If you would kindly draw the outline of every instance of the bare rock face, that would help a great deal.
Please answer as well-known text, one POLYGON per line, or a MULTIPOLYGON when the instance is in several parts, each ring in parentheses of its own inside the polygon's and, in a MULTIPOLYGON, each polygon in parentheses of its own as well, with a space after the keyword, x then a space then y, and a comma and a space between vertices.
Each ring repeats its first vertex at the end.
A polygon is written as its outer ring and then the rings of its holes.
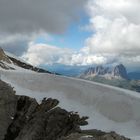
POLYGON ((58 100, 49 98, 50 99, 43 99, 42 103, 40 105, 33 99, 28 98, 30 97, 25 97, 21 96, 23 97, 19 97, 17 104, 17 111, 15 115, 15 117, 8 129, 7 134, 5 137, 5 140, 55 140, 61 136, 65 136, 71 133, 80 131, 80 125, 85 125, 88 123, 84 120, 88 119, 85 117, 80 118, 79 115, 71 112, 67 112, 67 111, 58 107, 57 106, 59 102, 58 100))
POLYGON ((105 67, 101 66, 91 67, 87 69, 84 73, 79 76, 82 78, 93 77, 97 76, 95 77, 99 76, 110 79, 115 78, 129 79, 128 78, 127 71, 124 65, 120 64, 118 65, 117 65, 114 67, 105 67))
POLYGON ((38 104, 36 100, 32 98, 25 96, 17 96, 11 87, 7 84, 1 81, 0 82, 0 140, 130 140, 126 138, 116 134, 115 132, 107 133, 101 131, 93 130, 88 130, 82 131, 79 126, 88 125, 87 121, 88 117, 80 117, 77 113, 71 112, 69 112, 59 107, 58 108, 59 101, 55 99, 49 98, 48 99, 44 98, 41 103, 42 104, 38 104))
POLYGON ((15 69, 8 65, 9 64, 13 63, 12 62, 9 58, 5 53, 1 47, 0 50, 0 66, 2 69, 9 70, 13 70, 15 69), (6 62, 6 63, 5 64, 5 62, 6 62))
POLYGON ((112 75, 115 77, 120 77, 126 79, 128 79, 128 77, 126 69, 124 66, 125 65, 119 64, 121 65, 118 65, 113 68, 112 75))
POLYGON ((0 61, 4 61, 8 63, 12 63, 11 62, 10 60, 4 52, 2 48, 0 48, 0 61))
POLYGON ((17 99, 15 95, 15 93, 12 88, 5 83, 1 81, 0 82, 0 140, 3 140, 6 133, 7 133, 7 129, 12 122, 16 112, 16 105, 17 99))
POLYGON ((0 49, 0 67, 3 69, 7 70, 11 69, 9 70, 14 70, 14 68, 13 68, 7 64, 11 64, 11 62, 12 62, 9 58, 5 53, 1 47, 0 49), (5 62, 6 62, 6 63, 5 64, 5 62))
POLYGON ((9 54, 7 55, 1 47, 0 48, 0 68, 4 69, 5 70, 13 70, 17 69, 14 67, 17 67, 25 69, 34 71, 40 73, 46 73, 53 74, 47 70, 41 68, 35 67, 31 65, 26 63, 27 62, 24 62, 17 58, 15 58, 12 56, 8 56, 9 54), (11 64, 13 65, 10 65, 11 64))
POLYGON ((104 75, 108 73, 110 73, 110 72, 108 67, 98 66, 96 67, 91 67, 87 69, 84 73, 84 75, 94 75, 95 76, 100 75, 104 75))
POLYGON ((17 96, 18 100, 17 99, 16 112, 12 122, 9 126, 7 130, 7 134, 5 136, 5 140, 8 140, 6 139, 11 140, 9 139, 13 140, 16 139, 16 138, 19 134, 22 129, 23 129, 27 122, 27 121, 32 114, 35 110, 38 104, 35 99, 30 98, 25 96, 17 96))
POLYGON ((21 61, 9 56, 8 57, 13 63, 15 65, 24 69, 30 70, 40 73, 50 73, 50 74, 52 73, 48 71, 37 67, 35 67, 31 65, 24 62, 21 62, 21 61))
POLYGON ((1 81, 0 84, 0 140, 56 140, 62 136, 66 136, 72 133, 79 132, 81 131, 80 128, 81 125, 87 125, 87 121, 85 120, 89 117, 80 117, 77 113, 71 112, 69 112, 59 107, 58 108, 59 101, 55 99, 48 98, 48 99, 44 98, 41 104, 38 104, 36 100, 26 96, 17 96, 13 93, 15 93, 11 87, 5 83, 1 81))

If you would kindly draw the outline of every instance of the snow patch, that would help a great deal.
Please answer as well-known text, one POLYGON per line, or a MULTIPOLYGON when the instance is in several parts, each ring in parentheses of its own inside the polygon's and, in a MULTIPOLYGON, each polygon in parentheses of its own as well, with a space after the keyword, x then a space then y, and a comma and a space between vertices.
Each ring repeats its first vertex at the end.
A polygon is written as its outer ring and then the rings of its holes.
POLYGON ((26 95, 35 98, 39 101, 45 97, 51 97, 60 100, 60 106, 70 111, 79 111, 80 115, 89 116, 89 124, 81 129, 98 129, 109 132, 110 131, 114 131, 122 135, 129 137, 133 137, 134 139, 139 136, 140 124, 140 95, 139 93, 114 87, 101 84, 84 80, 48 74, 31 73, 21 72, 13 71, 15 72, 3 71, 2 74, 2 80, 6 81, 16 88, 16 94, 21 95, 26 95))

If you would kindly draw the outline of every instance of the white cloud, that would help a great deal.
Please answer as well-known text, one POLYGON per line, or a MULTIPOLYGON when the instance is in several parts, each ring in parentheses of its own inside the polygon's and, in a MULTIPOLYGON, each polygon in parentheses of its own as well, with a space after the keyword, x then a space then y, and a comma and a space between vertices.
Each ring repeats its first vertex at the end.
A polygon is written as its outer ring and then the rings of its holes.
POLYGON ((113 63, 111 62, 115 60, 113 59, 116 58, 112 55, 109 56, 97 54, 93 55, 86 54, 81 51, 82 52, 77 52, 73 50, 66 48, 62 48, 47 44, 36 44, 33 42, 31 42, 27 45, 29 45, 27 52, 22 55, 21 58, 27 61, 27 62, 37 66, 39 65, 50 64, 54 64, 56 63, 68 65, 85 65, 98 64, 102 64, 106 62, 107 63, 113 63), (112 58, 110 60, 112 61, 108 62, 108 58, 112 58))
POLYGON ((51 40, 51 36, 50 36, 47 34, 43 32, 36 32, 38 33, 33 32, 35 33, 26 34, 22 34, 18 33, 14 34, 8 34, 6 33, 0 34, 0 46, 6 51, 8 51, 12 53, 18 55, 16 56, 21 56, 23 53, 27 51, 28 47, 28 42, 30 42, 34 40, 37 40, 35 39, 39 37, 37 36, 40 36, 44 38, 48 41, 51 40))
POLYGON ((93 57, 98 55, 104 57, 104 62, 102 63, 107 63, 111 62, 111 59, 119 62, 129 65, 136 63, 134 64, 136 65, 140 64, 140 59, 139 61, 140 55, 140 13, 140 1, 138 0, 120 0, 116 1, 112 0, 89 0, 87 7, 87 10, 90 16, 90 24, 88 29, 92 30, 94 34, 90 37, 86 39, 85 46, 81 51, 88 56, 93 56, 93 57))
POLYGON ((71 23, 79 21, 79 20, 81 16, 80 14, 85 4, 85 0, 32 0, 0 0, 0 46, 1 46, 7 51, 9 51, 19 56, 20 55, 24 52, 27 51, 28 45, 29 42, 34 41, 34 38, 43 34, 61 34, 65 32, 71 23))
POLYGON ((70 49, 65 48, 61 48, 54 46, 46 44, 36 44, 32 42, 30 42, 29 45, 27 52, 25 54, 24 53, 22 57, 25 61, 26 60, 30 63, 37 66, 37 65, 46 64, 61 63, 68 64, 69 66, 71 58, 71 57, 73 53, 70 49))
POLYGON ((86 28, 87 29, 93 32, 93 33, 90 37, 85 40, 85 45, 79 52, 75 52, 71 50, 43 44, 30 44, 29 48, 27 52, 24 56, 28 61, 32 63, 37 65, 45 63, 60 63, 72 65, 81 65, 102 64, 123 63, 128 66, 138 66, 140 63, 140 6, 140 0, 116 0, 118 1, 110 0, 88 0, 87 11, 90 17, 89 24, 86 28))

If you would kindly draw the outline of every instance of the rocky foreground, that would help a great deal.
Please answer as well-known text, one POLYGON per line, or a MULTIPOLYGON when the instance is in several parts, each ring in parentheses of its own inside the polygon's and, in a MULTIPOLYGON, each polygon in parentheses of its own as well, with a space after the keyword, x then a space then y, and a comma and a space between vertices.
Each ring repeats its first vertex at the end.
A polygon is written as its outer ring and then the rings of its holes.
POLYGON ((19 96, 15 95, 15 92, 12 87, 2 81, 0 81, 0 140, 129 140, 129 139, 119 135, 114 132, 106 133, 101 131, 95 130, 87 130, 81 131, 80 126, 86 125, 89 123, 86 121, 89 117, 80 117, 77 113, 71 112, 69 112, 63 109, 58 106, 59 102, 58 100, 49 98, 48 99, 44 98, 40 104, 34 99, 24 96, 19 96))

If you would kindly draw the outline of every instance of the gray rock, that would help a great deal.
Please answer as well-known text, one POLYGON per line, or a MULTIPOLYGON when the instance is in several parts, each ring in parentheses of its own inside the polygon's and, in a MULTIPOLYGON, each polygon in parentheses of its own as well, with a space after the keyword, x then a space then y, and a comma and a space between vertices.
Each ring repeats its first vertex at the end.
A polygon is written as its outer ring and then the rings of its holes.
POLYGON ((65 110, 58 107, 57 106, 59 102, 58 100, 49 98, 50 99, 43 99, 41 104, 38 104, 36 100, 25 96, 16 96, 15 93, 11 87, 5 83, 1 81, 0 82, 0 140, 39 140, 39 139, 43 140, 47 139, 48 140, 55 140, 59 137, 67 135, 73 132, 75 132, 80 131, 80 127, 78 126, 83 125, 88 123, 86 121, 87 117, 82 117, 82 118, 77 114, 72 112, 68 112, 65 110))
POLYGON ((14 117, 16 112, 16 107, 17 99, 15 95, 15 93, 11 87, 5 83, 1 81, 0 82, 0 140, 3 140, 6 133, 7 133, 7 129, 13 120, 14 117))
POLYGON ((112 78, 117 78, 128 79, 128 77, 126 69, 124 65, 120 64, 118 65, 117 65, 114 67, 105 67, 101 66, 91 67, 87 69, 84 73, 79 76, 79 77, 84 78, 95 77, 100 76, 111 79, 112 78))
POLYGON ((115 77, 120 77, 126 79, 128 79, 128 77, 126 69, 124 66, 125 65, 119 64, 121 65, 118 65, 113 68, 112 75, 115 77))
POLYGON ((16 96, 14 90, 7 84, 1 81, 0 82, 0 140, 130 140, 113 132, 107 133, 101 131, 95 130, 88 130, 82 131, 79 126, 88 125, 87 121, 88 117, 80 117, 77 113, 73 112, 69 112, 59 107, 58 108, 59 101, 55 99, 48 98, 48 99, 44 98, 41 104, 38 104, 36 100, 32 98, 25 96, 16 96))

